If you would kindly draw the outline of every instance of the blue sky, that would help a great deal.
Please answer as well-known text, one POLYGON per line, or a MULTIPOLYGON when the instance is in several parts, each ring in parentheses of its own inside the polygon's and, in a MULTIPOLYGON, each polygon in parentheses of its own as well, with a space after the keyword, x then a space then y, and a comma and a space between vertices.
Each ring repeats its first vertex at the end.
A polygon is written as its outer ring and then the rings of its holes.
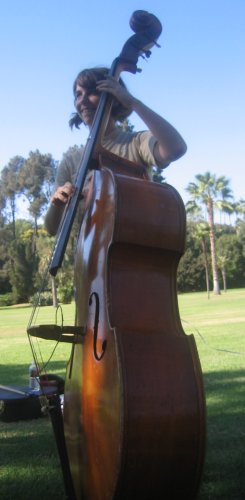
MULTIPOLYGON (((150 61, 139 60, 142 74, 132 75, 126 72, 122 75, 130 91, 173 124, 182 134, 188 145, 188 151, 185 157, 173 163, 165 172, 167 182, 173 185, 187 202, 186 186, 195 179, 195 174, 209 172, 228 177, 236 200, 244 198, 245 118, 244 108, 245 96, 245 69, 244 65, 245 35, 244 25, 245 13, 245 0, 160 0, 144 1, 126 0, 119 2, 111 0, 84 2, 76 0, 7 0, 0 0, 0 42, 1 64, 0 95, 1 126, 0 169, 15 155, 28 156, 29 152, 38 149, 43 153, 51 153, 56 160, 60 160, 63 153, 73 144, 86 144, 86 131, 70 132, 68 120, 73 109, 72 84, 80 69, 100 64, 110 66, 114 58, 118 56, 125 41, 133 34, 129 26, 129 20, 134 10, 142 9, 154 13, 163 24, 163 32, 159 39, 161 49, 153 48, 150 61)), ((137 130, 145 128, 136 115, 132 115, 131 120, 137 130)))

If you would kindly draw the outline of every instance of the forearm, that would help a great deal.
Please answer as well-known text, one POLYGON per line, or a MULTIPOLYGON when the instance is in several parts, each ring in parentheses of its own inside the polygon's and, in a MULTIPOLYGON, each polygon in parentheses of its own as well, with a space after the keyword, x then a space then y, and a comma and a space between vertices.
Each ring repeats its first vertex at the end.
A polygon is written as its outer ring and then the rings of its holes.
POLYGON ((187 147, 185 142, 179 133, 170 123, 148 107, 138 99, 132 97, 131 106, 132 110, 136 112, 139 117, 141 118, 152 133, 158 142, 158 149, 157 153, 159 157, 158 160, 164 160, 167 164, 179 158, 185 154, 187 147))
POLYGON ((45 228, 47 229, 48 233, 52 236, 56 235, 61 220, 63 215, 64 207, 66 206, 51 204, 46 214, 44 221, 45 228))

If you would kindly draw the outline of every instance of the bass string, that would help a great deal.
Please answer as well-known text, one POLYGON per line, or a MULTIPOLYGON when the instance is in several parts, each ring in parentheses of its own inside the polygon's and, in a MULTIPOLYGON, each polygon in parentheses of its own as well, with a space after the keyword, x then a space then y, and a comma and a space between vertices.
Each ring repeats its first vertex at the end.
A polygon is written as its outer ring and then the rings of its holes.
MULTIPOLYGON (((62 333, 57 341, 47 361, 44 361, 40 345, 38 338, 35 338, 36 342, 36 347, 34 344, 34 339, 28 332, 27 334, 33 358, 36 365, 40 374, 47 374, 47 368, 59 344, 62 333)), ((36 296, 29 321, 27 331, 32 325, 36 324, 37 319, 41 306, 41 297, 48 279, 49 268, 52 259, 53 251, 47 263, 45 272, 40 286, 36 296)), ((55 316, 55 324, 58 324, 58 311, 61 315, 61 325, 63 328, 64 319, 62 307, 59 303, 56 307, 55 316)))

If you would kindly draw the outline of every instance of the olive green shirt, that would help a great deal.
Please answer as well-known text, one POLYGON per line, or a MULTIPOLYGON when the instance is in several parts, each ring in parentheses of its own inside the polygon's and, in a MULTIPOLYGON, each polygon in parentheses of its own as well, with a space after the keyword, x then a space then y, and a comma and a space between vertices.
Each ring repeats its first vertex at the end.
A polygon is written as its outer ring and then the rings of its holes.
MULTIPOLYGON (((111 133, 106 135, 103 140, 102 143, 103 148, 116 155, 142 166, 151 167, 157 164, 153 154, 155 142, 157 141, 150 131, 134 132, 124 131, 119 128, 115 128, 111 133)), ((67 182, 75 183, 77 172, 83 156, 84 148, 82 147, 65 154, 59 165, 55 181, 54 192, 55 192, 58 186, 62 186, 67 182)), ((51 205, 45 217, 45 226, 50 234, 55 234, 56 229, 54 230, 56 223, 55 219, 58 218, 58 208, 53 205, 51 205)), ((88 184, 92 175, 90 171, 87 175, 84 186, 85 188, 88 184)))
MULTIPOLYGON (((120 130, 116 128, 113 132, 107 135, 102 142, 102 146, 107 150, 120 157, 124 158, 137 164, 150 167, 156 165, 156 161, 153 154, 154 147, 156 140, 153 135, 149 131, 134 133, 120 130)), ((54 191, 59 186, 63 185, 68 181, 74 184, 76 177, 78 168, 82 159, 84 148, 82 147, 65 155, 59 165, 55 183, 54 191)))

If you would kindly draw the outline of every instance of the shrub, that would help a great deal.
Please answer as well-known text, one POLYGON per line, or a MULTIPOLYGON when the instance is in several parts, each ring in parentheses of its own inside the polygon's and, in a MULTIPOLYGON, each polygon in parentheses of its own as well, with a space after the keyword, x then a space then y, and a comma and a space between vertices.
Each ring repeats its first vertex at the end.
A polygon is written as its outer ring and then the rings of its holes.
POLYGON ((9 306, 14 304, 12 293, 8 293, 0 295, 0 306, 2 307, 9 306))
POLYGON ((52 293, 48 291, 45 291, 41 293, 39 297, 37 297, 37 295, 31 297, 30 302, 32 305, 36 305, 37 299, 38 301, 38 305, 41 306, 48 306, 53 304, 53 300, 52 293))

